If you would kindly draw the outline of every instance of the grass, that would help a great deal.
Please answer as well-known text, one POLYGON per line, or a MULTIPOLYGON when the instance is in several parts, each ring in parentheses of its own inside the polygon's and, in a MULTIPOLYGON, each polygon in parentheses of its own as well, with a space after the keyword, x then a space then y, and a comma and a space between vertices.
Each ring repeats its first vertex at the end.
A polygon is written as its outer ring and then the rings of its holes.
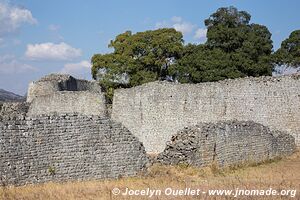
POLYGON ((203 168, 196 168, 184 165, 172 166, 155 165, 149 169, 146 173, 137 177, 129 178, 121 178, 117 180, 87 181, 59 183, 50 183, 35 185, 30 185, 18 187, 2 187, 0 190, 0 199, 7 200, 83 200, 138 199, 155 199, 159 200, 172 199, 300 199, 300 151, 287 158, 278 159, 260 164, 229 167, 225 169, 220 169, 214 166, 203 168), (154 196, 150 198, 146 196, 124 196, 120 195, 116 196, 111 193, 113 188, 118 188, 123 192, 126 188, 135 189, 145 189, 147 188, 164 190, 169 187, 177 189, 190 188, 197 188, 206 191, 209 189, 230 189, 235 190, 236 188, 245 189, 267 189, 271 188, 276 190, 289 189, 298 190, 295 198, 280 196, 264 196, 260 198, 257 196, 241 196, 237 198, 226 196, 177 196, 179 197, 160 195, 162 196, 154 196))

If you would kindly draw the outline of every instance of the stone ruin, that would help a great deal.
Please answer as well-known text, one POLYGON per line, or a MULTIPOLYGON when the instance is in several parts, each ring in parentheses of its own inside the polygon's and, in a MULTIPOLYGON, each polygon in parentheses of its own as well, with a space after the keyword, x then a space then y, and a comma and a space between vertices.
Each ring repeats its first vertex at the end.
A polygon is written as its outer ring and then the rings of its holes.
POLYGON ((0 113, 0 184, 22 185, 30 183, 39 183, 50 181, 83 180, 124 177, 137 175, 140 171, 144 170, 149 161, 142 143, 126 128, 119 123, 112 121, 106 114, 104 97, 100 87, 93 82, 75 79, 67 75, 49 75, 34 83, 30 84, 27 102, 23 103, 3 103, 0 113))
POLYGON ((231 120, 248 121, 253 121, 264 125, 274 130, 286 131, 294 137, 298 146, 300 146, 300 73, 295 75, 275 77, 250 77, 234 79, 230 79, 217 82, 210 82, 195 84, 183 84, 157 81, 126 89, 116 89, 114 96, 112 110, 112 119, 121 123, 129 129, 144 145, 147 152, 155 153, 159 153, 164 150, 166 141, 170 140, 171 136, 183 127, 195 125, 200 122, 205 122, 205 123, 231 120))
POLYGON ((292 154, 296 149, 294 137, 286 133, 278 131, 272 131, 265 126, 251 121, 222 121, 224 122, 210 123, 200 123, 194 126, 188 127, 181 130, 171 138, 163 152, 156 158, 158 162, 169 165, 184 164, 200 167, 210 166, 214 164, 221 167, 250 162, 251 163, 256 163, 283 156, 292 154))
POLYGON ((113 101, 112 119, 108 114, 104 95, 99 85, 95 82, 76 79, 69 75, 62 75, 52 74, 30 84, 28 91, 27 102, 19 103, 4 103, 0 109, 0 183, 18 185, 51 181, 82 180, 113 178, 133 176, 146 169, 150 162, 146 151, 160 153, 156 160, 165 164, 177 164, 182 162, 198 166, 204 166, 214 161, 221 165, 233 164, 249 160, 260 161, 278 156, 290 155, 295 149, 295 138, 281 130, 288 127, 292 130, 299 130, 299 101, 293 101, 300 97, 298 86, 299 82, 289 78, 275 79, 272 83, 264 82, 264 90, 256 86, 255 82, 262 84, 260 79, 245 79, 219 83, 208 83, 193 85, 169 85, 165 83, 151 83, 131 89, 117 90, 113 101), (274 116, 269 116, 277 110, 273 106, 267 114, 263 107, 260 111, 254 109, 258 101, 262 100, 281 103, 282 99, 288 99, 287 103, 281 110, 280 114, 286 118, 281 122, 274 116), (235 111, 239 108, 243 110, 252 109, 253 119, 260 123, 250 122, 235 111), (281 81, 284 85, 269 99, 263 92, 273 91, 274 84, 281 81), (241 95, 236 91, 232 91, 234 85, 246 87, 250 86, 249 97, 245 96, 246 90, 241 95), (222 120, 235 114, 242 122, 222 120), (242 97, 251 99, 245 106, 237 105, 242 97), (277 122, 280 131, 275 130, 273 125, 271 130, 265 126, 277 122), (193 126, 205 120, 215 123, 193 126), (185 126, 190 126, 178 134, 172 137, 172 135, 185 126), (291 86, 290 90, 283 92, 288 82, 291 86), (225 122, 216 122, 210 118, 215 116, 218 121, 225 122), (225 95, 235 94, 230 98, 225 95), (172 142, 165 144, 172 138, 172 142))
POLYGON ((81 113, 87 115, 97 115, 104 116, 106 113, 106 109, 104 95, 101 91, 101 87, 95 82, 84 80, 76 79, 69 75, 57 74, 51 74, 46 76, 35 82, 30 83, 28 90, 27 96, 27 100, 30 104, 28 114, 31 115, 47 114, 52 113, 72 113, 76 112, 81 113))

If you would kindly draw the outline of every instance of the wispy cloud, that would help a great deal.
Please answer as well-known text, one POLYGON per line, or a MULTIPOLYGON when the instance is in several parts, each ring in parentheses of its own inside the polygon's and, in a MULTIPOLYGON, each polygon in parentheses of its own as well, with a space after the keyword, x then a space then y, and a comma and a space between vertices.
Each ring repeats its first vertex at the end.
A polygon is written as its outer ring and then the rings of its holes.
POLYGON ((5 46, 5 42, 3 38, 0 38, 0 48, 5 46))
POLYGON ((31 44, 27 45, 27 49, 25 53, 25 56, 30 59, 35 60, 72 60, 72 59, 80 57, 82 55, 82 51, 79 49, 73 47, 63 42, 56 44, 48 42, 49 43, 31 44))
POLYGON ((64 39, 64 38, 59 32, 59 31, 61 27, 59 25, 55 24, 51 24, 48 26, 48 30, 51 32, 51 36, 52 35, 54 40, 57 41, 63 41, 64 39))
POLYGON ((2 37, 15 32, 24 24, 36 24, 37 20, 33 17, 31 11, 27 9, 18 7, 13 5, 11 5, 5 1, 0 1, 0 37, 2 37))
POLYGON ((158 22, 155 24, 155 28, 160 28, 171 27, 178 31, 182 32, 184 36, 191 34, 195 35, 194 36, 193 38, 197 40, 200 40, 206 38, 206 29, 201 28, 197 26, 197 25, 187 21, 183 20, 183 18, 178 16, 173 16, 170 20, 166 20, 159 22, 158 22))
POLYGON ((89 61, 85 60, 83 60, 83 61, 75 63, 69 63, 65 64, 63 68, 60 72, 60 73, 64 73, 73 75, 79 77, 83 77, 87 74, 90 75, 91 67, 91 63, 89 61))
POLYGON ((207 29, 198 28, 195 33, 194 38, 195 39, 201 39, 206 38, 207 30, 207 29))
POLYGON ((31 71, 36 71, 37 69, 17 59, 15 55, 11 54, 7 54, 3 55, 0 55, 0 73, 6 74, 10 74, 21 73, 31 71))
POLYGON ((192 32, 196 27, 197 26, 189 22, 184 21, 181 17, 174 16, 171 20, 167 21, 166 20, 159 22, 157 22, 155 26, 156 28, 160 28, 171 27, 178 31, 182 32, 184 34, 188 34, 192 32))
POLYGON ((60 27, 59 25, 51 24, 48 26, 48 29, 51 31, 58 31, 60 27))

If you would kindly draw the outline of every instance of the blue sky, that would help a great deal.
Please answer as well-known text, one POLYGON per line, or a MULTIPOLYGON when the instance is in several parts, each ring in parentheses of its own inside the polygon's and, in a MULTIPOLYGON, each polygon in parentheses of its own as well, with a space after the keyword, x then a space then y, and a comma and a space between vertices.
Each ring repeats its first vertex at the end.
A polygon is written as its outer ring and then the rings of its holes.
POLYGON ((283 1, 271 1, 251 0, 229 1, 214 0, 209 1, 191 0, 187 1, 181 0, 153 0, 149 1, 135 0, 114 0, 108 1, 93 0, 0 0, 0 88, 24 95, 30 81, 38 79, 42 76, 53 72, 68 73, 80 78, 91 79, 90 70, 90 57, 96 53, 105 53, 111 51, 107 46, 110 40, 115 38, 115 36, 127 30, 136 32, 165 27, 172 27, 183 32, 186 43, 205 43, 205 31, 204 20, 220 7, 234 6, 251 14, 251 22, 267 26, 272 34, 275 51, 280 45, 281 41, 288 37, 293 30, 300 29, 300 1, 295 0, 283 1))

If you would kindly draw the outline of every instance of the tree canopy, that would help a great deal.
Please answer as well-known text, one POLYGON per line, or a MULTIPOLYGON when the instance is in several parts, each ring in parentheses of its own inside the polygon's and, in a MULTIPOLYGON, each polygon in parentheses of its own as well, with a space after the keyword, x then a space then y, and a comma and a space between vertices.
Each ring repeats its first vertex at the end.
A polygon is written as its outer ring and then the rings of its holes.
POLYGON ((128 31, 117 36, 114 40, 110 42, 109 46, 115 50, 112 53, 103 55, 97 54, 92 57, 92 74, 94 79, 99 79, 101 84, 106 87, 115 87, 118 85, 125 87, 130 87, 157 80, 167 79, 169 66, 179 57, 183 49, 183 44, 182 33, 170 28, 157 29, 159 30, 140 32, 133 34, 129 31, 128 31))
POLYGON ((114 49, 112 53, 104 54, 97 54, 92 57, 92 72, 93 78, 98 80, 110 96, 114 88, 121 87, 130 87, 157 80, 176 80, 183 83, 196 83, 210 81, 216 81, 231 78, 235 78, 249 76, 254 76, 271 75, 274 63, 285 63, 295 66, 300 66, 300 30, 292 32, 289 38, 282 42, 281 47, 275 54, 272 54, 272 46, 271 34, 266 26, 254 23, 250 23, 251 15, 245 11, 240 11, 234 7, 220 8, 214 13, 209 16, 204 22, 207 29, 207 41, 203 44, 189 44, 184 46, 182 33, 172 28, 166 28, 135 33, 128 31, 118 35, 115 39, 110 42, 109 47, 114 49))
POLYGON ((178 62, 177 64, 171 67, 171 73, 179 82, 184 83, 195 83, 211 81, 215 81, 222 80, 228 78, 235 78, 243 76, 237 69, 230 58, 230 55, 226 53, 220 49, 212 49, 214 50, 209 49, 204 45, 193 45, 189 44, 184 49, 182 58, 178 62))
POLYGON ((300 30, 296 30, 292 32, 287 39, 286 39, 281 43, 281 47, 275 52, 274 57, 275 63, 279 65, 286 65, 292 67, 299 67, 300 65, 300 30))
POLYGON ((205 24, 207 27, 207 40, 205 44, 196 46, 197 45, 190 45, 186 46, 183 56, 177 63, 177 72, 175 68, 174 75, 178 76, 179 81, 195 83, 209 81, 215 81, 230 78, 234 78, 248 76, 252 76, 271 75, 272 71, 272 65, 270 56, 272 52, 272 45, 271 34, 265 26, 257 24, 250 24, 251 15, 244 11, 239 11, 233 7, 227 8, 220 8, 207 19, 205 20, 205 24))

